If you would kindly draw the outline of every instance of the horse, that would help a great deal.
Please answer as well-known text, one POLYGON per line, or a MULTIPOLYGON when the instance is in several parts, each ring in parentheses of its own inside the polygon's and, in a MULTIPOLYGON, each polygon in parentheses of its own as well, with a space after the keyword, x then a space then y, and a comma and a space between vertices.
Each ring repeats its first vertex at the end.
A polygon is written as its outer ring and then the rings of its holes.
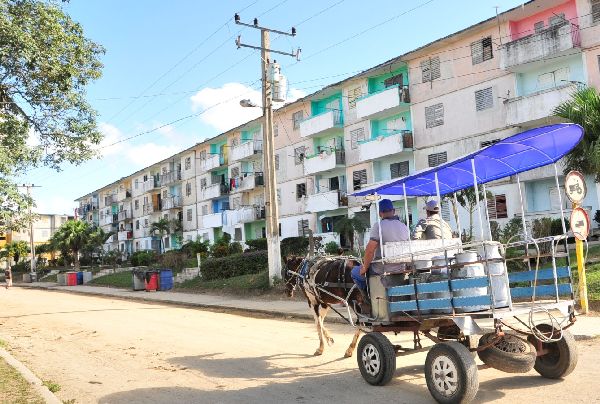
MULTIPOLYGON (((284 274, 285 287, 288 297, 293 297, 296 288, 300 288, 307 300, 310 309, 314 317, 319 338, 320 345, 313 355, 317 356, 323 353, 326 341, 329 347, 335 342, 324 325, 324 320, 331 305, 341 303, 342 299, 362 303, 362 296, 355 286, 351 277, 351 271, 356 262, 353 258, 333 257, 318 257, 310 260, 296 256, 284 257, 286 270, 284 274)), ((351 343, 345 352, 345 357, 351 357, 355 349, 361 330, 357 328, 351 343)))

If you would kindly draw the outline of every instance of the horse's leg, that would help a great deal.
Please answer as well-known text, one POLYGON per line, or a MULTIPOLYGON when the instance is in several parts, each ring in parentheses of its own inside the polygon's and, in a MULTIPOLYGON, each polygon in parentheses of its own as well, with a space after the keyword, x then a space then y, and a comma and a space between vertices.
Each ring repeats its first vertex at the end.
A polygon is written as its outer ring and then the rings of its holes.
POLYGON ((327 343, 330 347, 334 342, 333 338, 330 336, 329 332, 325 326, 324 323, 327 314, 329 310, 329 305, 325 305, 327 306, 322 307, 319 313, 320 319, 320 325, 327 342, 327 343))
POLYGON ((315 351, 314 355, 317 356, 322 354, 324 349, 324 338, 322 324, 320 317, 320 312, 321 306, 317 303, 312 305, 313 313, 315 320, 316 325, 320 343, 319 348, 315 351))
POLYGON ((357 344, 361 331, 359 328, 357 328, 350 345, 347 349, 345 353, 345 357, 350 357, 352 356, 357 344))

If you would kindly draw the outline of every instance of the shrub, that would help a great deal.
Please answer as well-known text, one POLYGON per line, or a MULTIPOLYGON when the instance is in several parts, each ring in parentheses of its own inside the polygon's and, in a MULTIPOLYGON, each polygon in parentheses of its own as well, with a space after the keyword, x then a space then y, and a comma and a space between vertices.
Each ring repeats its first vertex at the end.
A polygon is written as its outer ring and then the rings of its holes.
POLYGON ((490 231, 492 236, 492 240, 499 241, 501 238, 502 232, 502 228, 498 222, 494 221, 490 221, 489 223, 490 227, 490 231))
POLYGON ((325 244, 324 250, 326 254, 337 255, 339 254, 340 248, 336 241, 332 241, 325 244))
POLYGON ((282 257, 294 255, 302 256, 307 254, 309 246, 309 241, 308 237, 301 237, 289 237, 281 240, 280 245, 280 249, 282 257))
POLYGON ((187 255, 184 253, 176 251, 169 251, 159 256, 159 265, 164 268, 167 269, 180 270, 184 268, 186 263, 187 255))
POLYGON ((230 255, 242 253, 243 252, 243 248, 241 244, 242 243, 236 242, 231 243, 229 247, 229 253, 230 255))
POLYGON ((522 222, 521 218, 517 217, 518 218, 511 218, 508 222, 504 227, 502 231, 501 242, 506 244, 509 240, 516 241, 523 239, 522 232, 523 234, 522 222), (521 235, 521 237, 518 236, 521 235))
MULTIPOLYGON (((562 235, 563 231, 562 222, 560 218, 557 218, 552 220, 551 225, 551 235, 555 236, 558 235, 562 235)), ((569 220, 565 218, 565 226, 568 233, 570 226, 570 224, 569 220)))
POLYGON ((153 251, 137 251, 132 254, 131 259, 131 264, 134 266, 149 266, 153 263, 157 262, 157 254, 153 251))
POLYGON ((257 273, 268 269, 268 257, 266 251, 256 251, 254 252, 246 252, 241 254, 237 254, 219 258, 210 258, 202 262, 202 266, 201 271, 203 280, 223 279, 243 275, 257 273))
POLYGON ((213 244, 210 249, 210 253, 211 257, 216 258, 220 258, 225 257, 230 254, 229 253, 229 246, 227 245, 217 244, 213 244))
POLYGON ((267 250, 267 239, 265 238, 258 238, 260 239, 248 240, 247 239, 246 244, 248 247, 248 251, 258 251, 267 250))
POLYGON ((205 257, 209 251, 209 240, 203 241, 199 240, 193 241, 188 241, 181 247, 180 251, 186 253, 188 257, 194 257, 195 259, 197 253, 204 254, 205 257))

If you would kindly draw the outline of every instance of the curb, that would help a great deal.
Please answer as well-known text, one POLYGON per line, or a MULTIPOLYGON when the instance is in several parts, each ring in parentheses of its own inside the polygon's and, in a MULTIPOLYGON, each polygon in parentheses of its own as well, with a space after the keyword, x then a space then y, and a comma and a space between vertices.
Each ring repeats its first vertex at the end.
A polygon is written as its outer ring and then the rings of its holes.
POLYGON ((33 386, 35 391, 44 399, 47 404, 62 404, 62 401, 51 392, 35 374, 22 363, 12 356, 9 352, 2 348, 0 348, 0 356, 11 366, 28 382, 33 386))

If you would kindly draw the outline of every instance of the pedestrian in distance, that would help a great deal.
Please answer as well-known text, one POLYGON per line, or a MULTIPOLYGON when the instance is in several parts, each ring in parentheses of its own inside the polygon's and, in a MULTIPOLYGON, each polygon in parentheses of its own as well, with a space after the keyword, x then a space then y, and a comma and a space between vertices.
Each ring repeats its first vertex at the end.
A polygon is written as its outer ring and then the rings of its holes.
POLYGON ((8 289, 12 286, 12 272, 10 264, 8 264, 4 272, 5 276, 5 281, 6 283, 5 288, 8 289))

